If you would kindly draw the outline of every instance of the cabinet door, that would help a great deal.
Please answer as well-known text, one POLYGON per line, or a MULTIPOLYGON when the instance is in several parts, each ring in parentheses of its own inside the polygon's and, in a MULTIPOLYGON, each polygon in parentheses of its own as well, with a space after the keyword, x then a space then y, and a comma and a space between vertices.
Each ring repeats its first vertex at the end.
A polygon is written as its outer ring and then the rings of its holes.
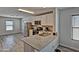
POLYGON ((47 25, 46 16, 47 15, 42 15, 41 18, 41 24, 43 25, 47 25))
MULTIPOLYGON (((41 49, 41 52, 54 52, 56 48, 57 48, 59 44, 59 41, 56 37, 53 41, 48 44, 45 48, 41 49)), ((54 38, 49 38, 52 39, 54 38)))
POLYGON ((51 14, 47 14, 47 24, 49 25, 53 25, 53 27, 55 22, 54 21, 54 17, 53 13, 49 13, 51 14))
POLYGON ((50 25, 53 25, 53 30, 55 33, 55 26, 56 28, 55 24, 56 26, 55 22, 56 24, 55 19, 55 14, 51 13, 50 16, 51 21, 50 19, 50 25))
POLYGON ((32 17, 32 25, 34 25, 34 23, 35 17, 32 17))
POLYGON ((41 20, 41 16, 36 16, 36 20, 39 20, 37 21, 41 20))
POLYGON ((24 44, 24 51, 27 52, 34 52, 34 48, 33 48, 29 45, 25 43, 24 44))
POLYGON ((33 19, 32 22, 33 25, 35 25, 35 21, 41 21, 41 16, 35 16, 31 19, 33 19))

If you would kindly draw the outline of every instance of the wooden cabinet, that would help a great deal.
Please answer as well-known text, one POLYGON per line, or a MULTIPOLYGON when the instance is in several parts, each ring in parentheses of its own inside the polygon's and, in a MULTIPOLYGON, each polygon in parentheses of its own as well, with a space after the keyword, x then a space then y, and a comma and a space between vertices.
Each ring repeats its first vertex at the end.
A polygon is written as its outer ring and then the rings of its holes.
POLYGON ((32 22, 27 22, 25 23, 24 24, 24 36, 29 36, 29 30, 32 29, 32 22))

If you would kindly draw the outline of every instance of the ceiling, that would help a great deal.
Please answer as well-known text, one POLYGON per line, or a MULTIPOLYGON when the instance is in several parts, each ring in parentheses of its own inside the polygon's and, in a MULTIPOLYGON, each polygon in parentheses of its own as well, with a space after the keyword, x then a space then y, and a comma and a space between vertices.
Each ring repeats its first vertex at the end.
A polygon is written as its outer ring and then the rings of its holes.
POLYGON ((33 14, 39 14, 47 12, 52 11, 56 8, 61 9, 59 10, 63 10, 71 7, 18 7, 18 10, 20 8, 21 9, 31 11, 35 13, 33 14))
POLYGON ((21 8, 20 9, 31 11, 35 13, 36 14, 40 14, 46 12, 53 11, 54 8, 52 7, 20 7, 17 9, 21 8))
MULTIPOLYGON (((5 16, 10 17, 8 16, 12 17, 10 16, 15 17, 19 17, 20 18, 32 16, 31 14, 23 12, 19 12, 18 10, 19 8, 22 9, 30 11, 35 12, 35 14, 39 14, 47 12, 52 11, 56 8, 54 7, 44 7, 46 8, 42 7, 0 7, 0 16, 5 16)), ((65 7, 58 7, 61 9, 68 9, 65 7)))

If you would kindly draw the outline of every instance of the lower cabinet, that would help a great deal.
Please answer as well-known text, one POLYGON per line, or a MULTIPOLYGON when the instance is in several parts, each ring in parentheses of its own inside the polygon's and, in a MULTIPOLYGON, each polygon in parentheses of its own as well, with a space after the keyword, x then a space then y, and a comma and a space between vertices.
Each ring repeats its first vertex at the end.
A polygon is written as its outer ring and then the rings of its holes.
POLYGON ((57 47, 58 47, 59 43, 58 39, 54 39, 53 41, 49 43, 49 44, 39 51, 29 45, 25 43, 24 46, 24 51, 27 52, 54 52, 57 47))
POLYGON ((53 41, 49 43, 46 47, 40 50, 40 52, 54 52, 57 47, 58 47, 59 43, 58 39, 54 39, 53 41))
POLYGON ((25 43, 24 44, 24 52, 37 52, 37 50, 29 45, 25 43))

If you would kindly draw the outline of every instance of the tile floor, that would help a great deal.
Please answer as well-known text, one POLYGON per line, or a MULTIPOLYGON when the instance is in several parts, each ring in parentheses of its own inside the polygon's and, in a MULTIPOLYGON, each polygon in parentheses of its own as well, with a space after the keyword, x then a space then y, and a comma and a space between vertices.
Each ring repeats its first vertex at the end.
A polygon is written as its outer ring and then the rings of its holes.
POLYGON ((21 52, 22 51, 23 53, 24 49, 24 42, 19 39, 22 39, 24 37, 20 34, 13 34, 15 35, 2 36, 0 36, 0 52, 4 52, 2 51, 7 52, 21 52))
MULTIPOLYGON (((23 36, 22 34, 13 34, 15 35, 2 36, 0 36, 0 52, 24 52, 24 42, 20 40, 21 38, 22 40, 23 36)), ((72 50, 61 46, 60 46, 57 48, 61 50, 61 52, 76 52, 72 50)))

